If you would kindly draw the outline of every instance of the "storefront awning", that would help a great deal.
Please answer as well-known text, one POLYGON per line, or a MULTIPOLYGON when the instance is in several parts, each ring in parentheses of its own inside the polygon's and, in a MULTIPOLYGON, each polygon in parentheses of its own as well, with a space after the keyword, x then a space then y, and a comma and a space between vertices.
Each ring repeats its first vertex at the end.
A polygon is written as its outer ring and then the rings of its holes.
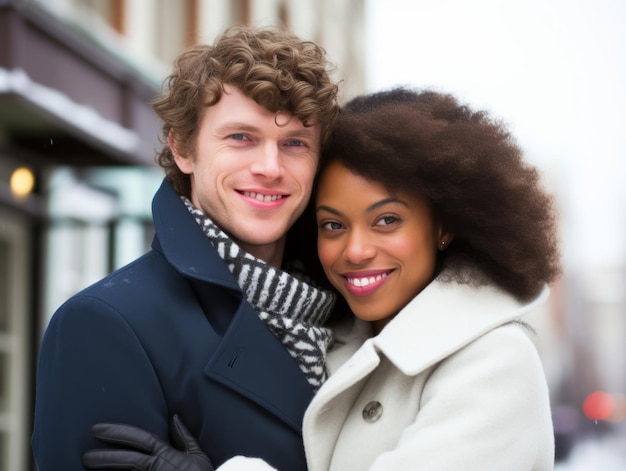
POLYGON ((48 159, 55 163, 70 165, 146 164, 139 158, 140 150, 140 138, 137 133, 103 117, 95 109, 77 103, 59 91, 33 82, 23 70, 7 70, 0 67, 0 127, 4 134, 0 147, 6 151, 31 152, 38 154, 39 158, 48 159))

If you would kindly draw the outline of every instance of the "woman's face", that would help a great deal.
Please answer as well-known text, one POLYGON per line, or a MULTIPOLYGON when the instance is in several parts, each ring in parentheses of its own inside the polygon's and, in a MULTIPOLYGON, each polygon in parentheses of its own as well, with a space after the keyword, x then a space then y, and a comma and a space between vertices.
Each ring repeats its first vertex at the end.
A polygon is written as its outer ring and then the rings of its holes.
POLYGON ((316 204, 316 214, 318 230, 318 254, 327 277, 345 298, 354 314, 361 319, 373 322, 377 332, 433 279, 438 249, 443 239, 447 243, 449 238, 434 221, 431 209, 424 200, 401 192, 392 194, 381 184, 356 175, 338 162, 332 162, 325 170, 319 182, 316 204))

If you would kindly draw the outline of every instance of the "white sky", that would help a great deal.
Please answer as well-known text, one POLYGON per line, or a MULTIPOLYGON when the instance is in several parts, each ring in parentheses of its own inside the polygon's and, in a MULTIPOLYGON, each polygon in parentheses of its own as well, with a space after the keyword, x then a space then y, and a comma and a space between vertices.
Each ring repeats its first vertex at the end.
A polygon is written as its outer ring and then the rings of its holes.
POLYGON ((562 198, 563 238, 566 261, 570 268, 583 269, 626 264, 626 77, 626 0, 366 0, 368 7, 368 88, 373 91, 396 85, 428 87, 451 93, 475 107, 486 109, 507 122, 531 161, 541 167, 562 198))

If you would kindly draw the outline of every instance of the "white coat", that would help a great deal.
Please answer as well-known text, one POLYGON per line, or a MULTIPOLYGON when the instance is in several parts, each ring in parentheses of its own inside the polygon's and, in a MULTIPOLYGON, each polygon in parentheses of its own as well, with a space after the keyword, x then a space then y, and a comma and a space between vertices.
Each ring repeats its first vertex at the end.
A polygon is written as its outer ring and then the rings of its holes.
MULTIPOLYGON (((554 440, 547 384, 540 360, 528 328, 515 321, 547 298, 547 288, 531 303, 523 305, 507 294, 494 288, 445 283, 435 280, 417 296, 376 336, 370 338, 369 324, 356 320, 347 332, 336 331, 338 344, 329 355, 327 364, 331 375, 315 396, 304 417, 303 434, 309 471, 401 471, 414 470, 437 471, 552 471, 554 460, 554 440)), ((258 460, 234 459, 221 466, 219 471, 272 469, 258 460)))

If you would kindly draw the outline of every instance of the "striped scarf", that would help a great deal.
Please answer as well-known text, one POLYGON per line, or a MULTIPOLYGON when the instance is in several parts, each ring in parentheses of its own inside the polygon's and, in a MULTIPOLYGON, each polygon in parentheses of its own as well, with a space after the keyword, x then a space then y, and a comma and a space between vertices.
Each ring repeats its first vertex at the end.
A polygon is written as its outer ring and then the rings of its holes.
POLYGON ((267 326, 282 343, 301 369, 312 386, 317 391, 326 378, 325 360, 326 352, 332 341, 332 331, 322 326, 331 313, 335 300, 334 294, 314 287, 293 275, 278 269, 253 256, 242 249, 234 242, 209 218, 186 198, 181 197, 187 208, 208 238, 237 280, 247 299, 267 326))

